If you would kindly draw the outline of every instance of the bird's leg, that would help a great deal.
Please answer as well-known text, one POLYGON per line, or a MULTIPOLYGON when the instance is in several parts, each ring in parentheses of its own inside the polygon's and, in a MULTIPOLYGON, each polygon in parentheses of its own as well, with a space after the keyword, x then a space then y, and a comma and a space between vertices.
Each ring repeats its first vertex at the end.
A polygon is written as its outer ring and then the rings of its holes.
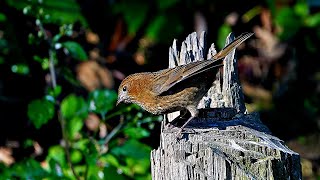
POLYGON ((187 124, 193 119, 195 118, 191 116, 180 128, 179 133, 178 131, 178 135, 180 135, 187 124))
POLYGON ((196 106, 187 106, 187 110, 191 113, 191 117, 181 126, 179 131, 177 135, 179 137, 181 134, 186 125, 193 119, 198 116, 199 112, 196 106))

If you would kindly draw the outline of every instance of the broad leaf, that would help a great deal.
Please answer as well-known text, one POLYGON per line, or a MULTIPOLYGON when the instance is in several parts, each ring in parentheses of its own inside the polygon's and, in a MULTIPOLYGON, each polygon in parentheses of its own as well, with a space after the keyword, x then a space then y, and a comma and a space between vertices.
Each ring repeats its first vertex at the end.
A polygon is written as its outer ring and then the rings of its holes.
POLYGON ((45 124, 51 119, 54 117, 55 110, 54 108, 54 104, 46 100, 40 99, 36 99, 38 100, 33 100, 28 106, 28 116, 29 118, 36 128, 40 128, 41 126, 45 124))
POLYGON ((96 112, 96 113, 105 114, 109 111, 115 107, 115 105, 117 98, 117 94, 115 91, 111 91, 111 90, 106 89, 104 90, 96 90, 90 93, 89 97, 90 105, 90 110, 96 112))
POLYGON ((88 57, 86 53, 82 47, 81 46, 81 45, 75 42, 71 41, 67 41, 67 42, 62 43, 62 46, 68 50, 69 55, 75 59, 83 61, 86 60, 88 60, 88 57))
POLYGON ((78 117, 85 118, 87 117, 88 113, 88 107, 85 101, 82 97, 78 97, 72 94, 63 99, 63 100, 61 104, 61 112, 64 118, 72 118, 76 116, 78 117))
POLYGON ((70 121, 69 119, 66 123, 67 125, 67 132, 69 136, 71 139, 75 138, 78 133, 82 128, 84 123, 82 118, 75 116, 77 117, 73 117, 70 121))
POLYGON ((128 127, 130 128, 125 128, 124 131, 125 134, 131 138, 138 139, 144 138, 150 136, 150 132, 145 129, 141 127, 128 127))

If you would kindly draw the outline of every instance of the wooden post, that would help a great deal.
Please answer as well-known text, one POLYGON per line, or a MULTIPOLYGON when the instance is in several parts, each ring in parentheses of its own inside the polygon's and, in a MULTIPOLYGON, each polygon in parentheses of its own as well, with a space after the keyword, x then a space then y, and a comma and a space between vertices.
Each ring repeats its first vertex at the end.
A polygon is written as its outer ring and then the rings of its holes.
MULTIPOLYGON (((273 136, 267 127, 261 123, 258 113, 247 113, 240 84, 238 80, 237 67, 237 62, 234 51, 225 58, 225 64, 223 68, 223 76, 218 73, 217 78, 207 95, 199 102, 200 116, 190 122, 185 129, 181 140, 177 140, 176 135, 179 129, 177 128, 169 128, 162 123, 159 148, 151 152, 151 158, 152 180, 182 180, 195 179, 199 180, 212 179, 216 180, 231 179, 302 179, 299 153, 294 152, 284 145, 283 141, 273 136)), ((199 38, 195 32, 188 36, 182 44, 180 52, 177 47, 177 41, 175 40, 169 50, 169 67, 172 67, 199 60, 210 59, 216 52, 213 43, 210 47, 206 56, 205 53, 206 48, 205 41, 206 35, 204 31, 199 38)), ((180 112, 165 115, 165 120, 171 120, 178 116, 180 112)), ((226 44, 229 44, 235 37, 231 34, 227 37, 226 44)))

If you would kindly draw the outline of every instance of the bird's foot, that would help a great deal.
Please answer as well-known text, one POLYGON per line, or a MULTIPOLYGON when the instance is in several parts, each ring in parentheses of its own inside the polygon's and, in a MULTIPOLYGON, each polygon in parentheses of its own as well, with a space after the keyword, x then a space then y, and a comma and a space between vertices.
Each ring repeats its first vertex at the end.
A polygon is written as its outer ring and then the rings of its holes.
POLYGON ((177 134, 177 136, 176 136, 179 141, 182 137, 183 136, 182 133, 185 127, 194 117, 190 117, 180 128, 177 134))

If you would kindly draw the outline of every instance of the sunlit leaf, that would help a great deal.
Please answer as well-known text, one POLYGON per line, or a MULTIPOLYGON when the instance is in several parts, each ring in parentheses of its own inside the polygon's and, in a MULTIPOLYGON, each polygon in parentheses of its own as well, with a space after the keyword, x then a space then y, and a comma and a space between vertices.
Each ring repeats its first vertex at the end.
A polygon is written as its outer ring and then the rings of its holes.
POLYGON ((149 159, 146 158, 142 159, 138 159, 131 157, 126 157, 126 159, 125 160, 127 165, 132 172, 132 173, 137 174, 144 174, 148 172, 149 171, 150 163, 149 159))
POLYGON ((232 31, 230 26, 226 24, 224 24, 221 26, 220 27, 218 31, 218 36, 217 45, 219 48, 220 49, 224 48, 225 46, 225 40, 227 36, 228 36, 231 31, 232 31))
POLYGON ((308 16, 305 20, 305 24, 309 27, 315 27, 320 25, 320 13, 316 13, 316 14, 308 16))
POLYGON ((307 4, 308 3, 302 2, 300 2, 294 5, 294 10, 296 14, 302 17, 306 17, 309 13, 309 8, 307 4))
POLYGON ((61 104, 61 112, 64 118, 72 118, 76 116, 83 118, 87 117, 88 113, 88 107, 84 99, 81 97, 76 96, 72 94, 63 99, 62 103, 61 104))
POLYGON ((62 43, 62 46, 66 48, 71 57, 73 57, 75 59, 83 61, 84 60, 88 60, 88 57, 86 53, 83 48, 82 48, 80 44, 77 43, 72 41, 70 41, 62 43))
POLYGON ((80 162, 82 159, 82 153, 78 150, 73 150, 70 154, 70 156, 71 162, 75 164, 80 162))
POLYGON ((72 147, 76 149, 78 149, 82 151, 87 150, 87 146, 89 142, 89 140, 87 139, 82 139, 78 141, 73 143, 72 145, 74 145, 72 147))
POLYGON ((108 164, 106 165, 111 165, 115 167, 119 167, 120 165, 119 161, 117 159, 114 155, 110 154, 106 154, 100 158, 100 162, 101 160, 102 162, 108 164))
POLYGON ((54 108, 54 104, 46 100, 38 99, 37 100, 33 100, 28 106, 28 116, 29 118, 36 128, 40 128, 41 126, 45 124, 51 119, 54 117, 55 110, 54 108))
POLYGON ((122 146, 118 146, 111 149, 111 153, 115 155, 115 157, 117 157, 125 160, 125 165, 123 165, 119 167, 123 172, 125 174, 129 176, 132 176, 132 174, 144 174, 148 172, 149 172, 150 164, 150 154, 151 148, 148 146, 134 139, 127 140, 122 146))
POLYGON ((93 112, 105 114, 106 113, 115 107, 115 105, 117 98, 117 94, 116 92, 112 90, 105 89, 103 90, 96 90, 90 93, 89 97, 90 105, 90 110, 95 111, 93 112))
POLYGON ((67 130, 68 134, 71 139, 75 138, 78 133, 82 128, 84 124, 83 119, 77 116, 76 116, 72 118, 66 122, 67 126, 67 130))
POLYGON ((59 163, 60 166, 65 167, 67 166, 67 163, 64 149, 62 148, 64 147, 58 146, 51 146, 48 151, 47 161, 48 160, 52 159, 54 160, 58 163, 59 163))

